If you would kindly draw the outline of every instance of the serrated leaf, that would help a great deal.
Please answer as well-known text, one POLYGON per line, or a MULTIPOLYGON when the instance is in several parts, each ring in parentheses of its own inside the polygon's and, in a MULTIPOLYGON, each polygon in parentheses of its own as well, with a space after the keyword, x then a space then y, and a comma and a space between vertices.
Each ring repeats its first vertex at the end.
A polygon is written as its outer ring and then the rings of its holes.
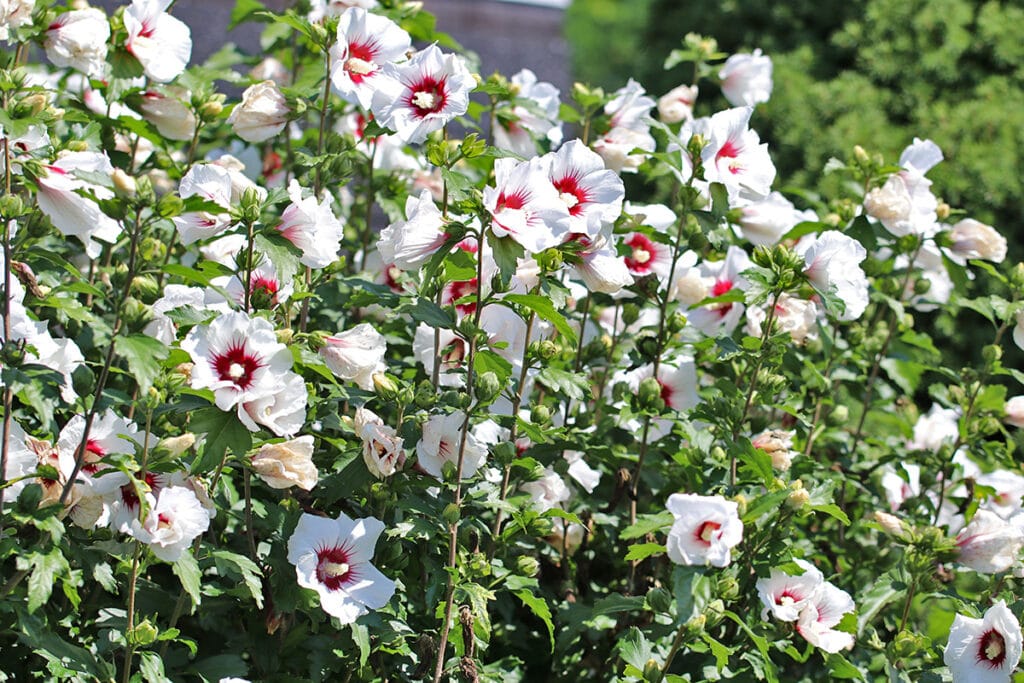
POLYGON ((182 555, 172 566, 172 571, 179 579, 183 588, 191 598, 194 606, 201 604, 201 572, 197 561, 195 557, 190 551, 186 550, 182 555))
POLYGON ((489 371, 494 372, 498 377, 500 385, 503 387, 511 375, 513 368, 512 364, 500 355, 491 351, 485 349, 481 349, 476 352, 474 359, 474 364, 475 372, 479 375, 489 371))
POLYGON ((637 627, 633 626, 620 639, 616 647, 621 660, 642 672, 653 654, 653 649, 642 632, 637 627))
POLYGON ((139 652, 140 658, 139 669, 145 683, 162 683, 169 680, 166 676, 164 671, 163 660, 157 652, 149 651, 143 651, 139 652))
POLYGON ((154 381, 161 375, 162 369, 161 361, 167 358, 169 351, 168 347, 161 342, 146 335, 119 336, 115 340, 115 346, 119 355, 127 361, 129 369, 137 382, 141 394, 146 394, 153 385, 154 381))
POLYGON ((266 7, 257 0, 236 0, 235 6, 232 10, 228 30, 232 29, 244 22, 251 19, 257 12, 266 11, 266 7))
POLYGON ((620 540, 631 540, 643 537, 651 533, 659 532, 673 524, 675 517, 671 512, 666 511, 655 514, 644 514, 638 515, 636 523, 627 527, 620 532, 619 536, 620 540))
POLYGON ((641 561, 653 555, 662 554, 667 551, 664 545, 656 543, 644 543, 640 544, 632 544, 623 560, 630 561, 641 561))
POLYGON ((550 609, 545 600, 526 589, 514 592, 520 600, 532 613, 543 621, 548 631, 551 651, 553 652, 554 648, 554 626, 550 609))
POLYGON ((36 553, 30 556, 30 561, 32 569, 28 579, 28 612, 32 613, 47 602, 51 596, 56 577, 70 571, 70 567, 58 547, 52 547, 48 553, 36 553))
POLYGON ((720 673, 728 664, 729 657, 732 651, 727 647, 706 633, 701 634, 702 640, 708 645, 716 661, 716 667, 720 673))
POLYGON ((240 421, 235 413, 222 411, 214 406, 197 411, 191 418, 191 427, 194 432, 206 434, 202 456, 193 463, 192 470, 193 474, 202 474, 211 471, 220 464, 229 448, 237 457, 243 457, 252 446, 252 434, 240 421))
POLYGON ((741 437, 729 446, 730 457, 734 457, 741 463, 740 471, 765 485, 770 485, 775 478, 771 457, 767 452, 754 447, 748 439, 741 437))
POLYGON ((539 372, 536 379, 554 392, 559 392, 575 400, 582 400, 591 393, 591 385, 589 379, 583 374, 547 367, 539 372))
POLYGON ((252 597, 258 608, 263 609, 263 594, 260 569, 252 560, 245 556, 225 550, 217 550, 212 553, 219 570, 222 564, 228 564, 241 576, 252 597))

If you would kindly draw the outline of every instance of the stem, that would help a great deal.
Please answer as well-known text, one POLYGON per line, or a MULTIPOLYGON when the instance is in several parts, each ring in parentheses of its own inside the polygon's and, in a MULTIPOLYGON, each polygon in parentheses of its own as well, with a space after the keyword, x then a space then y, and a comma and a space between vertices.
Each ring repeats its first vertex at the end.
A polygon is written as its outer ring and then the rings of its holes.
POLYGON ((659 675, 659 681, 663 680, 667 674, 675 657, 682 645, 686 635, 685 624, 682 624, 678 629, 669 651, 666 657, 665 663, 659 675))
POLYGON ((84 463, 87 452, 86 448, 90 434, 92 423, 96 415, 115 355, 115 342, 123 323, 122 313, 135 276, 136 260, 141 229, 141 209, 136 209, 130 243, 128 263, 124 286, 115 306, 115 319, 112 328, 110 343, 97 383, 92 403, 87 413, 81 441, 76 451, 74 466, 63 487, 59 501, 61 505, 65 504, 84 463))
MULTIPOLYGON (((510 430, 509 440, 514 447, 518 432, 518 413, 522 403, 526 376, 529 369, 528 358, 528 351, 532 329, 536 319, 536 313, 531 311, 527 324, 521 371, 511 410, 513 420, 510 430)), ((500 491, 500 501, 504 502, 507 497, 511 471, 511 463, 503 467, 503 478, 500 491)), ((492 538, 495 542, 492 545, 492 557, 497 544, 496 539, 499 533, 504 517, 504 510, 499 509, 496 519, 492 528, 492 538)))
MULTIPOLYGON (((11 221, 4 215, 2 230, 2 246, 4 257, 2 316, 3 336, 3 343, 7 344, 11 337, 11 279, 10 226, 11 221)), ((0 485, 6 482, 6 474, 11 428, 13 401, 13 391, 9 382, 4 382, 2 441, 0 441, 0 485)), ((3 141, 5 168, 5 193, 9 196, 11 192, 11 159, 9 138, 5 137, 3 141)), ((3 506, 5 489, 0 486, 0 538, 3 538, 3 506)))
MULTIPOLYGON (((317 147, 317 157, 322 156, 325 141, 329 112, 331 78, 330 74, 331 64, 330 49, 325 47, 325 67, 324 86, 321 105, 317 147)), ((322 163, 318 160, 315 168, 313 194, 317 202, 321 201, 322 181, 322 163)), ((299 333, 305 332, 308 319, 310 298, 306 297, 302 302, 298 324, 299 333)), ((307 289, 311 283, 311 269, 307 267, 306 272, 307 289)))
POLYGON ((917 580, 913 579, 910 584, 903 610, 899 628, 897 633, 903 631, 908 620, 912 602, 916 594, 917 580))
POLYGON ((131 678, 132 661, 135 653, 135 646, 132 642, 132 632, 134 628, 136 588, 139 565, 141 554, 141 542, 134 541, 135 547, 128 589, 127 622, 125 635, 128 642, 126 650, 124 666, 122 677, 122 683, 129 683, 131 678))
POLYGON ((243 297, 244 312, 249 315, 251 306, 252 284, 254 241, 254 224, 248 221, 247 228, 247 233, 248 237, 247 242, 245 279, 245 289, 243 297))
POLYGON ((253 525, 253 513, 251 491, 251 471, 246 467, 243 472, 243 489, 245 504, 245 526, 251 557, 255 562, 257 559, 257 546, 255 540, 255 535, 253 525))
MULTIPOLYGON (((448 583, 446 591, 445 612, 434 675, 434 683, 440 683, 444 670, 445 656, 451 625, 451 619, 454 605, 455 573, 457 565, 458 532, 459 524, 457 520, 449 525, 448 583)), ((461 512, 462 498, 462 477, 466 444, 468 440, 470 418, 476 406, 471 406, 465 411, 457 457, 455 495, 454 504, 461 512)), ((482 286, 483 259, 481 250, 478 254, 477 269, 476 304, 473 316, 474 326, 478 326, 483 307, 482 286)), ((477 343, 477 338, 475 334, 470 341, 467 359, 466 390, 469 395, 473 390, 475 375, 474 363, 477 343)), ((482 230, 478 238, 481 246, 484 238, 482 230)))
MULTIPOLYGON (((765 357, 764 348, 770 335, 774 323, 777 303, 780 293, 776 292, 773 296, 762 330, 760 352, 753 369, 748 379, 748 388, 743 409, 739 419, 734 424, 731 436, 731 443, 735 443, 746 420, 757 386, 757 379, 765 357)), ((737 463, 735 451, 730 456, 730 489, 734 489, 737 475, 737 463)))
POLYGON ((360 262, 358 270, 361 272, 365 267, 367 259, 367 253, 372 233, 372 215, 374 203, 374 162, 378 146, 375 139, 371 144, 371 152, 367 166, 367 191, 366 200, 365 223, 361 241, 360 262))

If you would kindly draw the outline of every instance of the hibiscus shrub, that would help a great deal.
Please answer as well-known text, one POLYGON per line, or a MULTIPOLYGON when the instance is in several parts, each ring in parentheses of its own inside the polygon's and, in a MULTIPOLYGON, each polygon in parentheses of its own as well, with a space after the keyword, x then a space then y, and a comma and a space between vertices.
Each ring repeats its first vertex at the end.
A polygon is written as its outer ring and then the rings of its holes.
POLYGON ((837 197, 778 193, 771 154, 751 125, 773 88, 769 55, 720 55, 711 39, 690 35, 668 64, 690 63, 696 78, 721 70, 729 110, 700 112, 694 82, 653 100, 635 80, 610 93, 580 85, 563 94, 528 72, 477 77, 416 1, 322 2, 274 14, 254 0, 239 0, 233 20, 262 22, 264 55, 248 57, 227 46, 202 65, 192 65, 189 27, 168 13, 170 0, 136 0, 109 16, 84 4, 3 0, 2 138, 3 394, 0 507, 0 672, 4 680, 491 680, 1009 681, 1020 659, 1024 475, 1013 457, 1024 397, 1008 397, 1024 375, 1000 360, 1007 344, 1024 345, 1024 265, 1005 266, 1006 242, 997 231, 936 198, 927 175, 944 157, 936 143, 914 138, 896 161, 858 147, 820 172, 836 175, 837 197), (988 332, 980 367, 951 367, 943 333, 928 328, 938 314, 988 332), (662 193, 662 204, 629 202, 622 177, 632 173, 662 193))

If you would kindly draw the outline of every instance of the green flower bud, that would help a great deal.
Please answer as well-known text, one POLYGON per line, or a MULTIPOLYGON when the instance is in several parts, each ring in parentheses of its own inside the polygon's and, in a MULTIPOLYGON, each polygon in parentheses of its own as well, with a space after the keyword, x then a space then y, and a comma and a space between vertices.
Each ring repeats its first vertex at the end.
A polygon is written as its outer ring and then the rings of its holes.
POLYGON ((485 403, 493 401, 499 394, 502 388, 501 383, 495 372, 488 371, 476 376, 474 383, 475 394, 478 401, 485 403))
POLYGON ((638 404, 641 409, 646 410, 658 410, 658 401, 663 403, 662 396, 662 387, 659 381, 653 377, 648 377, 641 381, 637 394, 638 404))
POLYGON ((80 140, 73 140, 68 142, 66 149, 73 152, 82 152, 88 150, 88 143, 84 141, 80 140))
POLYGON ((538 425, 542 425, 548 423, 551 418, 551 410, 546 405, 540 404, 535 406, 531 409, 530 418, 531 423, 538 425))
POLYGON ((180 215, 184 210, 184 201, 179 197, 172 194, 167 194, 159 199, 157 206, 157 213, 163 218, 171 218, 180 215))
POLYGON ((535 557, 528 555, 519 555, 516 561, 518 573, 523 576, 530 577, 534 576, 538 573, 540 566, 538 561, 535 557))
POLYGON ((377 395, 389 401, 393 401, 397 396, 399 388, 395 378, 382 372, 377 372, 372 375, 372 382, 377 395))
POLYGON ((146 275, 144 276, 136 276, 132 282, 132 291, 140 297, 144 301, 152 302, 159 298, 162 290, 156 280, 153 276, 146 275))
POLYGON ((926 294, 930 291, 932 284, 929 278, 922 276, 917 278, 914 283, 913 290, 916 295, 922 295, 926 294))
POLYGON ((158 630, 147 618, 137 625, 127 634, 129 642, 134 645, 144 647, 156 642, 158 635, 158 630))
POLYGON ((705 631, 708 619, 704 614, 699 614, 688 620, 684 625, 687 635, 690 639, 698 639, 705 631))
POLYGON ((651 658, 646 661, 643 671, 644 680, 650 683, 659 683, 662 679, 661 670, 661 666, 657 660, 651 658))
POLYGON ((422 409, 428 409, 432 407, 437 397, 435 389, 432 383, 428 380, 423 380, 418 384, 413 400, 416 406, 422 409))
POLYGON ((24 211, 24 205, 19 195, 9 194, 0 198, 0 219, 9 220, 21 216, 24 211))
POLYGON ((671 593, 665 589, 660 587, 652 587, 648 592, 646 596, 647 605, 654 611, 658 613, 668 613, 673 603, 673 598, 671 593))
POLYGON ((127 197, 133 197, 136 193, 137 187, 135 179, 119 168, 115 168, 111 175, 111 179, 116 190, 120 195, 127 197))
POLYGON ((802 488, 803 487, 791 491, 787 497, 786 503, 788 507, 795 510, 799 510, 809 503, 810 499, 810 496, 807 490, 802 488))
POLYGON ((859 145, 855 145, 853 149, 854 158, 858 164, 864 166, 869 165, 870 161, 870 157, 863 147, 859 145))
POLYGON ((832 426, 839 426, 847 423, 849 419, 849 410, 847 406, 843 405, 835 405, 827 416, 827 423, 832 426))
POLYGON ((721 577, 718 582, 718 594, 725 600, 731 601, 737 599, 740 594, 740 588, 738 580, 734 576, 726 574, 721 577))
POLYGON ((1002 359, 1002 347, 992 344, 984 347, 982 351, 982 357, 987 364, 991 365, 1002 359))
POLYGON ((442 517, 447 524, 452 525, 457 524, 461 516, 460 507, 450 502, 443 510, 442 517))
POLYGON ((256 187, 250 187, 245 189, 241 198, 240 204, 243 218, 247 223, 255 223, 259 221, 262 208, 262 199, 256 187))
POLYGON ((505 441, 495 445, 492 450, 493 455, 498 464, 503 466, 507 466, 511 464, 517 455, 517 450, 515 444, 509 441, 505 441))

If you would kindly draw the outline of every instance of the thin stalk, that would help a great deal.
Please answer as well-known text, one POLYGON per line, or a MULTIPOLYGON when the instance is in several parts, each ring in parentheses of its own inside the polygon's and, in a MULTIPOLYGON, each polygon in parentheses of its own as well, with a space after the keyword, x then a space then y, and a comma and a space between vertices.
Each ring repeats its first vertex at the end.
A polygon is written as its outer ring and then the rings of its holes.
MULTIPOLYGON (((454 571, 457 567, 458 532, 459 524, 457 520, 449 525, 448 585, 446 589, 445 610, 434 675, 434 683, 439 683, 443 675, 446 649, 448 642, 454 603, 454 592, 455 586, 454 571)), ((465 413, 461 431, 456 468, 456 481, 454 505, 461 511, 462 499, 462 477, 465 452, 470 426, 470 418, 476 406, 470 406, 465 413)), ((477 270, 476 304, 473 316, 474 327, 478 325, 484 304, 482 295, 483 269, 482 251, 478 253, 477 270)), ((470 341, 467 359, 466 390, 470 395, 473 390, 475 375, 474 362, 477 342, 475 334, 470 341)), ((482 244, 484 237, 482 231, 478 238, 482 244)))
MULTIPOLYGON (((331 78, 330 73, 331 63, 330 50, 325 48, 325 67, 324 86, 320 111, 320 116, 317 147, 317 158, 323 154, 329 116, 331 78)), ((318 161, 315 167, 313 192, 315 200, 319 202, 321 197, 321 192, 323 188, 322 164, 318 161)), ((306 297, 302 301, 297 329, 300 333, 305 332, 308 321, 310 298, 306 297)), ((306 268, 306 278, 307 288, 311 283, 311 269, 306 268)))
POLYGON ((243 298, 244 312, 248 315, 251 311, 252 280, 254 256, 254 224, 248 221, 247 228, 247 245, 245 271, 245 289, 243 298))
MULTIPOLYGON (((776 310, 779 294, 775 293, 772 298, 767 316, 762 329, 760 352, 747 382, 748 387, 743 410, 738 420, 734 423, 730 443, 734 443, 738 437, 752 404, 753 397, 756 391, 758 374, 759 374, 765 357, 764 348, 770 335, 775 320, 776 310)), ((734 451, 730 456, 730 489, 734 488, 737 475, 737 461, 734 451)))
MULTIPOLYGON (((512 404, 511 413, 513 420, 510 430, 509 440, 514 446, 518 433, 518 414, 522 403, 526 377, 529 369, 528 354, 530 337, 536 318, 536 313, 531 311, 527 324, 521 370, 517 387, 512 404)), ((506 500, 510 481, 511 464, 504 466, 499 499, 502 503, 506 500)), ((497 539, 504 517, 504 511, 499 508, 492 530, 492 539, 497 539)), ((492 545, 492 558, 497 545, 495 541, 492 545)))
POLYGON ((84 463, 87 452, 86 448, 94 419, 99 410, 100 403, 115 355, 115 341, 122 328, 124 303, 128 298, 135 273, 137 255, 141 232, 141 209, 136 209, 129 249, 129 256, 124 286, 115 306, 115 318, 112 329, 110 342, 104 362, 98 377, 92 403, 86 415, 82 438, 76 452, 74 465, 63 487, 59 501, 61 505, 65 504, 84 463))
POLYGON ((366 198, 365 223, 361 242, 360 261, 358 270, 362 271, 366 265, 368 251, 373 229, 372 220, 374 201, 374 163, 378 146, 375 139, 371 144, 371 152, 367 166, 367 187, 366 198))
MULTIPOLYGON (((12 262, 10 250, 10 220, 4 217, 2 229, 2 246, 4 257, 2 316, 3 340, 5 344, 11 340, 11 284, 12 262)), ((13 391, 9 382, 5 382, 3 397, 3 415, 2 438, 0 442, 0 484, 5 483, 11 428, 13 404, 13 391)), ((4 182, 6 195, 10 196, 12 183, 11 172, 11 157, 8 136, 3 141, 5 168, 4 182)), ((0 486, 0 538, 3 538, 3 517, 2 513, 5 489, 0 486)))
MULTIPOLYGON (((132 663, 136 647, 132 641, 132 632, 135 626, 135 610, 137 581, 142 553, 142 545, 139 541, 135 541, 132 565, 128 588, 127 623, 125 634, 128 641, 122 677, 122 683, 129 683, 131 676, 132 663)), ((144 480, 148 463, 149 443, 152 426, 153 408, 148 408, 140 470, 140 476, 144 480)))
POLYGON ((685 639, 686 631, 685 624, 679 626, 678 630, 667 655, 664 666, 662 668, 658 678, 659 681, 664 680, 678 652, 681 648, 685 639))

